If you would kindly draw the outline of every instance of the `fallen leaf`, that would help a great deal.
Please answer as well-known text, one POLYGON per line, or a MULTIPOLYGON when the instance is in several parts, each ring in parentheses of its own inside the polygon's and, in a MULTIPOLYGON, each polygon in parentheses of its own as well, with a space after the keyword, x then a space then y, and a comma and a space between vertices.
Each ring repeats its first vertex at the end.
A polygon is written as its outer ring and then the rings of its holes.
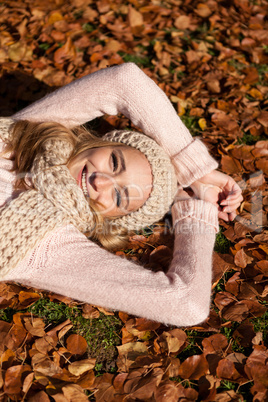
POLYGON ((88 346, 86 341, 81 335, 77 334, 73 334, 69 336, 66 341, 66 347, 68 351, 74 355, 83 355, 86 353, 88 346))
POLYGON ((179 369, 179 376, 180 376, 185 379, 194 380, 198 380, 200 377, 209 373, 209 368, 208 363, 205 357, 205 355, 201 354, 203 355, 196 355, 188 357, 180 366, 179 369))
POLYGON ((96 359, 84 359, 86 360, 82 360, 76 361, 72 363, 68 366, 68 371, 69 369, 70 373, 76 376, 78 376, 88 371, 93 369, 95 365, 96 359))

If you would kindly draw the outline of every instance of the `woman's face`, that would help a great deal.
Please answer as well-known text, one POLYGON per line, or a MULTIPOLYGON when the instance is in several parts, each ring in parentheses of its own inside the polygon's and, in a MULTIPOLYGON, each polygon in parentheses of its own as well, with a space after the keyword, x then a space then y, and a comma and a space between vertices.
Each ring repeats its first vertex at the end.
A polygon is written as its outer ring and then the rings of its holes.
POLYGON ((86 196, 93 200, 98 209, 103 216, 117 217, 125 215, 140 208, 148 198, 152 188, 152 174, 150 165, 146 157, 139 151, 130 147, 124 146, 111 146, 89 149, 76 156, 68 166, 71 173, 86 196))

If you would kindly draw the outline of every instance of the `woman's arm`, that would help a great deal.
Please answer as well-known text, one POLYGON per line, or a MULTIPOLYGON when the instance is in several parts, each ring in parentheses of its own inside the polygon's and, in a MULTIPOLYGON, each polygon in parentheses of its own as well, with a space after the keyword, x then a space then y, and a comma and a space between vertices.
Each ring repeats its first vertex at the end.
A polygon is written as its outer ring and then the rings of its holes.
POLYGON ((175 229, 175 245, 173 259, 167 274, 163 272, 152 272, 132 262, 105 251, 89 240, 71 225, 55 232, 42 241, 35 251, 21 262, 6 280, 13 280, 39 288, 45 289, 71 297, 89 303, 127 312, 132 314, 168 324, 180 326, 189 326, 202 322, 209 315, 211 286, 212 254, 216 231, 218 227, 217 208, 212 204, 199 200, 189 199, 175 203, 172 210, 175 229))
POLYGON ((188 130, 182 122, 164 92, 144 73, 133 63, 126 63, 121 65, 101 70, 77 80, 45 97, 12 116, 14 120, 49 121, 55 121, 69 127, 80 125, 104 114, 115 115, 122 113, 127 117, 146 134, 158 142, 172 159, 175 166, 179 183, 183 186, 187 186, 217 168, 217 163, 209 154, 204 144, 198 139, 194 140, 188 130))

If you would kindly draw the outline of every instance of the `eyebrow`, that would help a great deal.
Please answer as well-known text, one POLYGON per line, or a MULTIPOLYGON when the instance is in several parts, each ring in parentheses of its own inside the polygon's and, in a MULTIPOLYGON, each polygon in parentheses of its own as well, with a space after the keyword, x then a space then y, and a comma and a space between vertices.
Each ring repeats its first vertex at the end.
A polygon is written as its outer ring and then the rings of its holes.
POLYGON ((117 150, 119 156, 121 168, 120 167, 120 172, 126 171, 126 167, 124 157, 122 151, 119 149, 117 149, 117 150))
POLYGON ((126 204, 125 209, 128 209, 129 205, 129 192, 127 187, 124 187, 124 191, 126 199, 126 204))

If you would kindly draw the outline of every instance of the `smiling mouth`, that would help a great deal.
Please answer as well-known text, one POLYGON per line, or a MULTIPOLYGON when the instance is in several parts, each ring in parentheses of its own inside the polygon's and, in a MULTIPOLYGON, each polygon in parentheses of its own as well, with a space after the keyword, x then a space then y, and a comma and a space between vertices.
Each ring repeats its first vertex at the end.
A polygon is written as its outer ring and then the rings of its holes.
POLYGON ((82 172, 81 183, 82 190, 85 196, 86 197, 88 198, 89 196, 87 188, 86 180, 86 176, 87 172, 86 166, 85 166, 82 172))

